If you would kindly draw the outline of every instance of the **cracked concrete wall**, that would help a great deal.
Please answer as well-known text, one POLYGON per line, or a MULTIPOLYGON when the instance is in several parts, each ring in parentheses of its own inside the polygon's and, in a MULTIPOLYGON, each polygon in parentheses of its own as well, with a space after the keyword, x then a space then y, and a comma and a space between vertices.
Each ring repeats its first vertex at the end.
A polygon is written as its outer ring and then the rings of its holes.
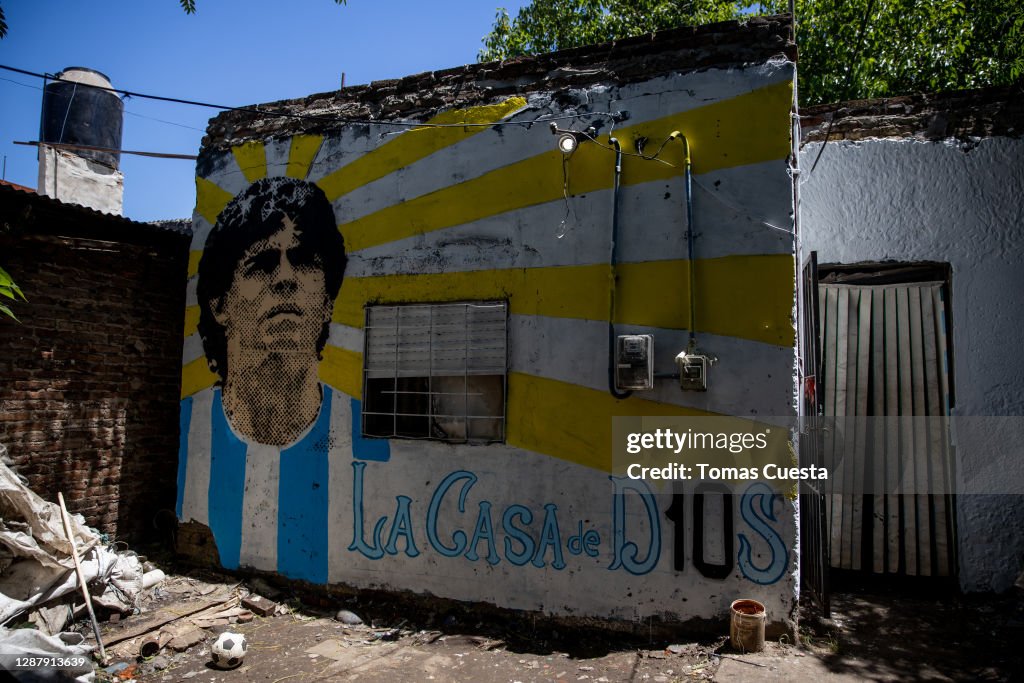
MULTIPOLYGON (((1024 302, 1018 294, 1024 289, 1024 221, 1019 197, 1024 196, 1024 143, 1019 98, 1007 98, 1007 91, 992 91, 839 106, 832 135, 812 175, 806 176, 821 151, 821 142, 809 142, 800 155, 806 181, 802 188, 802 247, 805 254, 817 250, 819 263, 854 263, 868 261, 937 261, 951 264, 954 416, 1018 416, 1024 414, 1024 364, 1013 350, 1024 328, 1024 302)), ((1020 573, 1024 559, 1024 533, 1019 522, 1024 514, 1024 497, 1017 495, 959 495, 956 502, 961 587, 968 591, 1007 590, 1020 573)), ((990 462, 1020 464, 1011 444, 987 444, 994 449, 958 444, 955 463, 961 478, 990 462)), ((830 113, 813 112, 808 139, 822 140, 830 113)), ((1005 470, 998 476, 1011 477, 1013 472, 1005 470)))
MULTIPOLYGON (((794 276, 791 185, 787 173, 794 66, 788 24, 778 19, 684 30, 510 63, 470 66, 263 106, 307 118, 228 113, 212 120, 200 155, 184 345, 178 518, 209 526, 222 566, 256 568, 318 583, 404 590, 565 616, 698 622, 726 618, 731 600, 750 596, 766 603, 773 632, 791 628, 797 590, 796 517, 791 499, 757 485, 737 486, 729 497, 625 480, 612 464, 612 415, 685 415, 788 416, 794 414, 794 276), (325 197, 344 240, 347 263, 317 370, 321 387, 306 431, 263 441, 247 431, 232 400, 232 358, 213 367, 202 319, 231 321, 232 293, 205 296, 206 260, 234 215, 262 205, 251 189, 272 186, 325 197), (505 430, 496 444, 456 444, 427 439, 365 437, 367 305, 505 301, 507 308, 505 430), (706 393, 683 393, 674 380, 659 379, 654 390, 617 400, 607 390, 614 159, 609 134, 623 144, 615 331, 654 335, 656 371, 669 374, 689 338, 688 269, 682 146, 667 137, 683 130, 692 149, 697 328, 700 344, 719 358, 706 393), (580 132, 593 124, 597 142, 584 141, 570 157, 563 157, 549 128, 551 122, 580 132), (395 127, 376 119, 457 124, 446 128, 395 127), (703 547, 695 547, 694 511, 704 511, 703 547), (686 512, 665 516, 675 500, 686 512)), ((241 255, 257 271, 268 248, 275 255, 262 282, 309 265, 291 256, 292 228, 281 227, 241 255)), ((287 328, 301 328, 300 312, 271 306, 267 314, 293 316, 287 328)), ((258 385, 299 411, 276 381, 258 385)), ((262 326, 253 338, 270 339, 283 324, 262 326)), ((266 357, 276 362, 292 352, 267 345, 266 357)), ((236 295, 262 307, 275 284, 265 295, 236 295)), ((234 282, 252 275, 244 264, 235 268, 234 282)))

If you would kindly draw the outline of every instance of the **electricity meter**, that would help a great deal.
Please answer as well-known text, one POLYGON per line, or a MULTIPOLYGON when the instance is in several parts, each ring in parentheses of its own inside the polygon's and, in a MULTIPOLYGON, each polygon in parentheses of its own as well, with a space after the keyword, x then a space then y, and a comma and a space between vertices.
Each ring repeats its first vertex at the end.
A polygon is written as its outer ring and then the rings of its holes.
POLYGON ((654 388, 654 365, 653 335, 621 335, 617 337, 616 352, 615 385, 617 390, 649 390, 654 388))

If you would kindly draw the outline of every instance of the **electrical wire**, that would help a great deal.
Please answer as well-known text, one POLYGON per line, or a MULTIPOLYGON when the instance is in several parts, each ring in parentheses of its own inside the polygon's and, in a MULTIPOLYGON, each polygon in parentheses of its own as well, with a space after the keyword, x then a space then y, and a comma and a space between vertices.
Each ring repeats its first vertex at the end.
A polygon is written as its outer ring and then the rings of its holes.
POLYGON ((144 115, 126 110, 123 113, 143 119, 146 119, 165 124, 188 129, 205 133, 205 129, 198 128, 191 126, 144 115))
POLYGON ((694 184, 703 190, 721 204, 752 221, 760 224, 764 226, 790 235, 794 234, 792 230, 776 226, 749 214, 741 208, 726 201, 720 196, 718 192, 713 191, 694 177, 692 180, 694 184))
POLYGON ((569 200, 569 192, 568 155, 563 155, 562 164, 563 188, 563 196, 565 207, 565 213, 556 234, 556 238, 561 239, 565 236, 569 228, 568 222, 570 215, 571 204, 569 200))
POLYGON ((802 185, 809 181, 816 168, 825 148, 828 144, 835 118, 835 112, 833 112, 829 119, 829 123, 821 146, 816 156, 811 168, 806 176, 800 180, 800 184, 802 185))
MULTIPOLYGON (((718 193, 711 190, 693 176, 692 182, 714 198, 720 203, 745 217, 749 220, 769 228, 792 235, 794 231, 777 226, 751 215, 739 207, 732 204, 721 198, 718 193)), ((671 135, 665 138, 659 146, 654 155, 647 155, 624 152, 618 152, 613 146, 605 145, 595 138, 582 131, 572 131, 573 133, 581 135, 599 146, 612 152, 640 158, 647 161, 656 161, 675 168, 674 164, 658 158, 668 142, 675 138, 671 135)))
MULTIPOLYGON (((862 18, 861 25, 855 45, 855 51, 850 62, 850 67, 847 69, 843 92, 849 99, 853 73, 863 47, 863 40, 869 17, 873 10, 875 0, 869 0, 862 18)), ((800 180, 800 186, 809 181, 828 143, 836 113, 832 112, 825 137, 808 174, 800 180)))
POLYGON ((0 80, 4 81, 24 87, 38 90, 42 90, 43 88, 36 86, 24 83, 11 79, 0 77, 0 80))
POLYGON ((622 153, 620 144, 616 138, 610 137, 610 141, 616 154, 614 167, 611 216, 611 230, 609 246, 609 286, 608 347, 609 356, 608 377, 608 388, 611 395, 617 399, 626 399, 633 395, 631 390, 619 391, 616 380, 617 357, 617 341, 615 333, 615 321, 617 277, 616 270, 617 260, 616 248, 618 232, 619 196, 622 168, 622 153))
POLYGON ((617 154, 635 157, 648 161, 656 161, 670 167, 675 168, 675 165, 667 161, 657 158, 669 140, 672 140, 671 136, 667 138, 663 141, 658 150, 653 156, 646 156, 641 154, 626 152, 616 149, 610 145, 606 145, 594 137, 583 131, 569 131, 586 138, 600 147, 617 154))
POLYGON ((75 83, 70 98, 69 98, 66 110, 57 142, 62 143, 64 142, 64 134, 68 117, 77 92, 78 83, 75 83))
MULTIPOLYGON (((577 114, 569 114, 546 118, 536 121, 503 121, 491 122, 439 123, 363 119, 339 116, 304 114, 283 111, 245 107, 238 107, 185 99, 139 93, 122 89, 81 83, 83 86, 120 94, 126 96, 231 111, 255 114, 274 117, 337 123, 389 126, 416 128, 456 128, 516 125, 529 127, 540 122, 598 117, 608 117, 614 119, 621 114, 615 112, 592 112, 577 114)), ((34 77, 62 82, 76 82, 53 75, 43 74, 0 64, 0 69, 34 77)))
MULTIPOLYGON (((149 120, 201 132, 205 132, 205 130, 184 124, 144 115, 125 109, 124 113, 135 117, 149 120)), ((20 82, 12 79, 0 77, 0 81, 4 81, 24 87, 37 90, 42 91, 42 87, 20 82)))

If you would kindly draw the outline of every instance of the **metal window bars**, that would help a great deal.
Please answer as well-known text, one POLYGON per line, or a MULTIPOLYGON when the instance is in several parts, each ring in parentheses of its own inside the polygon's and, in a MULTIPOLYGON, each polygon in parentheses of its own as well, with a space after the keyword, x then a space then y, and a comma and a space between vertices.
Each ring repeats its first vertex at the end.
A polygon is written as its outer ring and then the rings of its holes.
POLYGON ((505 398, 507 391, 507 301, 431 304, 367 305, 364 333, 364 400, 362 423, 363 435, 371 437, 430 439, 452 442, 502 442, 505 438, 505 398))

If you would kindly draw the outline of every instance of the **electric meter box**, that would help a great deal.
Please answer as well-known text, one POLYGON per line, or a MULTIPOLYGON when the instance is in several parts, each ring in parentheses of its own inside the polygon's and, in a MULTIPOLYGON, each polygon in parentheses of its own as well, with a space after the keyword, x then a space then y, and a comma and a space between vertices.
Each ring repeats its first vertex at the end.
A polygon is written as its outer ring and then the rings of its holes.
POLYGON ((653 335, 621 335, 617 337, 615 358, 616 362, 615 375, 616 390, 649 390, 654 388, 654 362, 653 335))
POLYGON ((680 388, 685 391, 706 391, 708 367, 712 359, 702 354, 683 352, 677 356, 676 361, 680 371, 680 388))

